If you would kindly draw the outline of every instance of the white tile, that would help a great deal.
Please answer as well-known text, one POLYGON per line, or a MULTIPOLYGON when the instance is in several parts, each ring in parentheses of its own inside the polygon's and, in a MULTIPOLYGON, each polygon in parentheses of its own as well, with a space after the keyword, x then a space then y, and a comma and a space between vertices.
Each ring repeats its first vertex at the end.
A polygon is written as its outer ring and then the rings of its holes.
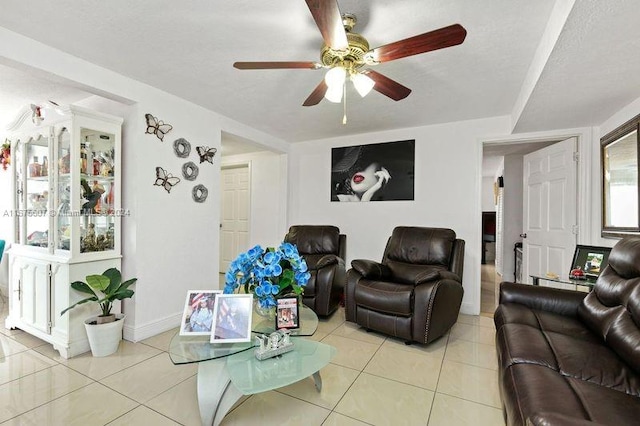
POLYGON ((383 334, 373 331, 367 332, 365 329, 354 323, 346 322, 333 331, 331 334, 351 339, 375 344, 380 345, 386 340, 387 336, 383 334))
POLYGON ((331 361, 331 363, 354 369, 361 371, 373 356, 378 349, 380 345, 350 339, 330 334, 321 341, 338 349, 336 355, 331 361))
POLYGON ((291 385, 278 389, 277 391, 328 409, 333 409, 361 372, 334 364, 330 364, 323 368, 320 372, 323 384, 320 392, 317 391, 312 378, 307 378, 291 385))
POLYGON ((197 394, 197 377, 193 376, 148 401, 145 405, 167 417, 183 425, 190 426, 200 426, 201 422, 197 394))
POLYGON ((62 365, 57 365, 23 377, 0 386, 0 421, 8 420, 25 412, 90 384, 92 380, 62 365))
POLYGON ((168 351, 171 340, 176 334, 179 330, 179 326, 175 328, 167 331, 141 341, 140 343, 154 347, 163 351, 168 351))
POLYGON ((428 419, 434 393, 430 391, 390 380, 362 373, 336 407, 334 411, 344 415, 370 424, 395 426, 399 424, 424 426, 428 419))
POLYGON ((495 329, 457 322, 450 331, 450 336, 449 341, 456 340, 463 340, 490 345, 495 345, 495 329))
POLYGON ((471 325, 475 325, 487 328, 492 328, 495 332, 495 326, 493 318, 487 316, 481 315, 472 315, 460 314, 458 317, 458 322, 471 325))
POLYGON ((503 426, 504 422, 502 410, 484 405, 442 394, 437 393, 435 397, 428 425, 431 426, 503 426))
POLYGON ((180 424, 146 407, 141 405, 118 418, 107 425, 112 426, 123 426, 142 425, 165 426, 181 425, 180 424))
POLYGON ((240 425, 285 426, 297 426, 301 425, 310 426, 321 426, 331 411, 286 395, 273 391, 264 393, 258 394, 252 396, 228 414, 221 423, 221 426, 240 425))
POLYGON ((167 353, 161 353, 161 354, 112 375, 101 380, 102 383, 111 388, 136 401, 142 403, 146 402, 170 388, 196 374, 197 370, 197 364, 173 365, 167 353))
POLYGON ((480 367, 496 370, 498 369, 497 353, 494 345, 489 345, 463 340, 452 340, 447 346, 445 356, 445 360, 458 362, 473 365, 480 367))
POLYGON ((322 426, 365 426, 368 424, 357 420, 335 412, 332 412, 325 421, 322 426))
POLYGON ((422 344, 414 343, 410 345, 405 344, 405 341, 397 338, 391 337, 387 338, 381 347, 387 347, 399 350, 402 350, 410 352, 430 355, 442 359, 444 355, 448 339, 448 333, 445 335, 426 345, 422 344))
POLYGON ((498 378, 498 371, 445 360, 443 364, 437 389, 437 392, 483 404, 492 406, 498 408, 502 407, 499 395, 498 378))
POLYGON ((0 384, 3 384, 56 365, 58 364, 50 359, 32 350, 21 352, 0 359, 0 384))
POLYGON ((29 350, 29 348, 13 339, 4 335, 0 335, 0 358, 11 355, 21 352, 29 350))
POLYGON ((435 391, 442 363, 442 359, 438 357, 422 353, 405 351, 389 347, 382 347, 376 353, 363 371, 367 373, 434 391, 435 391))
POLYGON ((107 357, 95 357, 89 352, 67 359, 63 358, 50 346, 36 348, 37 351, 95 380, 100 380, 157 355, 161 353, 161 350, 142 344, 137 344, 123 340, 121 341, 117 352, 107 357))
POLYGON ((12 420, 10 424, 29 425, 60 425, 71 426, 104 425, 136 407, 137 403, 117 393, 98 383, 93 383, 36 408, 12 420))

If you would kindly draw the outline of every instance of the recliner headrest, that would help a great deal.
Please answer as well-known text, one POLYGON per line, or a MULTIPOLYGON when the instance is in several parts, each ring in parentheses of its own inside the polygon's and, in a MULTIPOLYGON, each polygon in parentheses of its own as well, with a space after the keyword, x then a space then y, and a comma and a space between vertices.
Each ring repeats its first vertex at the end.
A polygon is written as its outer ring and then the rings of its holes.
POLYGON ((448 268, 451 260, 451 255, 456 238, 455 232, 451 229, 439 228, 413 227, 396 227, 393 231, 385 255, 388 259, 412 264, 431 265, 438 265, 448 268))
POLYGON ((290 227, 289 231, 284 240, 296 245, 300 254, 334 254, 338 255, 339 249, 339 230, 336 226, 322 225, 296 225, 290 227))
POLYGON ((612 249, 609 256, 608 263, 620 277, 627 279, 640 277, 640 238, 636 237, 628 237, 619 241, 612 249))

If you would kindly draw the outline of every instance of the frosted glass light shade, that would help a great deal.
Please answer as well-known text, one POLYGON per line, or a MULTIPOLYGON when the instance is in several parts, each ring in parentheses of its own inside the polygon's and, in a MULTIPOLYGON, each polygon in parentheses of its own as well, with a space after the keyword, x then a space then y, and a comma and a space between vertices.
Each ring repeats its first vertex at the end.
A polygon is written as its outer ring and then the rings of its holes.
POLYGON ((338 85, 334 86, 329 86, 326 92, 325 93, 324 97, 331 102, 336 103, 340 103, 342 99, 343 90, 343 86, 341 85, 338 85))
POLYGON ((351 76, 351 79, 356 89, 362 98, 364 97, 371 91, 376 82, 369 77, 360 73, 356 73, 351 76))
POLYGON ((331 69, 326 73, 325 77, 325 81, 327 85, 330 89, 336 87, 342 88, 346 78, 346 70, 342 67, 337 66, 331 69))

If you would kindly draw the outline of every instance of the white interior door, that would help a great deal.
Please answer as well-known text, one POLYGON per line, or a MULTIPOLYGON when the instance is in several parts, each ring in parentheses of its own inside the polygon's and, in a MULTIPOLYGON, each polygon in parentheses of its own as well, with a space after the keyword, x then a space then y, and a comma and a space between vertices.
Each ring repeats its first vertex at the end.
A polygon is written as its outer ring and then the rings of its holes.
POLYGON ((530 275, 544 276, 549 273, 565 276, 569 271, 576 242, 577 216, 577 165, 575 158, 577 139, 571 138, 524 156, 523 221, 524 232, 523 245, 523 280, 531 282, 530 275))
POLYGON ((230 262, 234 260, 239 253, 248 249, 250 194, 250 177, 248 164, 235 167, 223 167, 221 173, 222 190, 221 195, 220 253, 220 272, 223 273, 227 271, 230 262))

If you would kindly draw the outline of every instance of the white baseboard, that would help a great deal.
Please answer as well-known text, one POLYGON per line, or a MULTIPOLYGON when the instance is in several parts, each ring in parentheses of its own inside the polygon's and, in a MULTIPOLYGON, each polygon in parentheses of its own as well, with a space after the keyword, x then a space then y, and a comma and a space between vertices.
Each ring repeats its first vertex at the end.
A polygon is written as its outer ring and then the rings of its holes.
POLYGON ((461 314, 472 315, 478 315, 480 314, 479 310, 475 305, 468 302, 463 302, 461 305, 460 312, 461 314))
POLYGON ((137 342, 148 338, 177 327, 180 325, 182 318, 182 313, 178 312, 165 318, 153 321, 147 323, 136 327, 125 324, 123 331, 123 338, 128 341, 137 342))

